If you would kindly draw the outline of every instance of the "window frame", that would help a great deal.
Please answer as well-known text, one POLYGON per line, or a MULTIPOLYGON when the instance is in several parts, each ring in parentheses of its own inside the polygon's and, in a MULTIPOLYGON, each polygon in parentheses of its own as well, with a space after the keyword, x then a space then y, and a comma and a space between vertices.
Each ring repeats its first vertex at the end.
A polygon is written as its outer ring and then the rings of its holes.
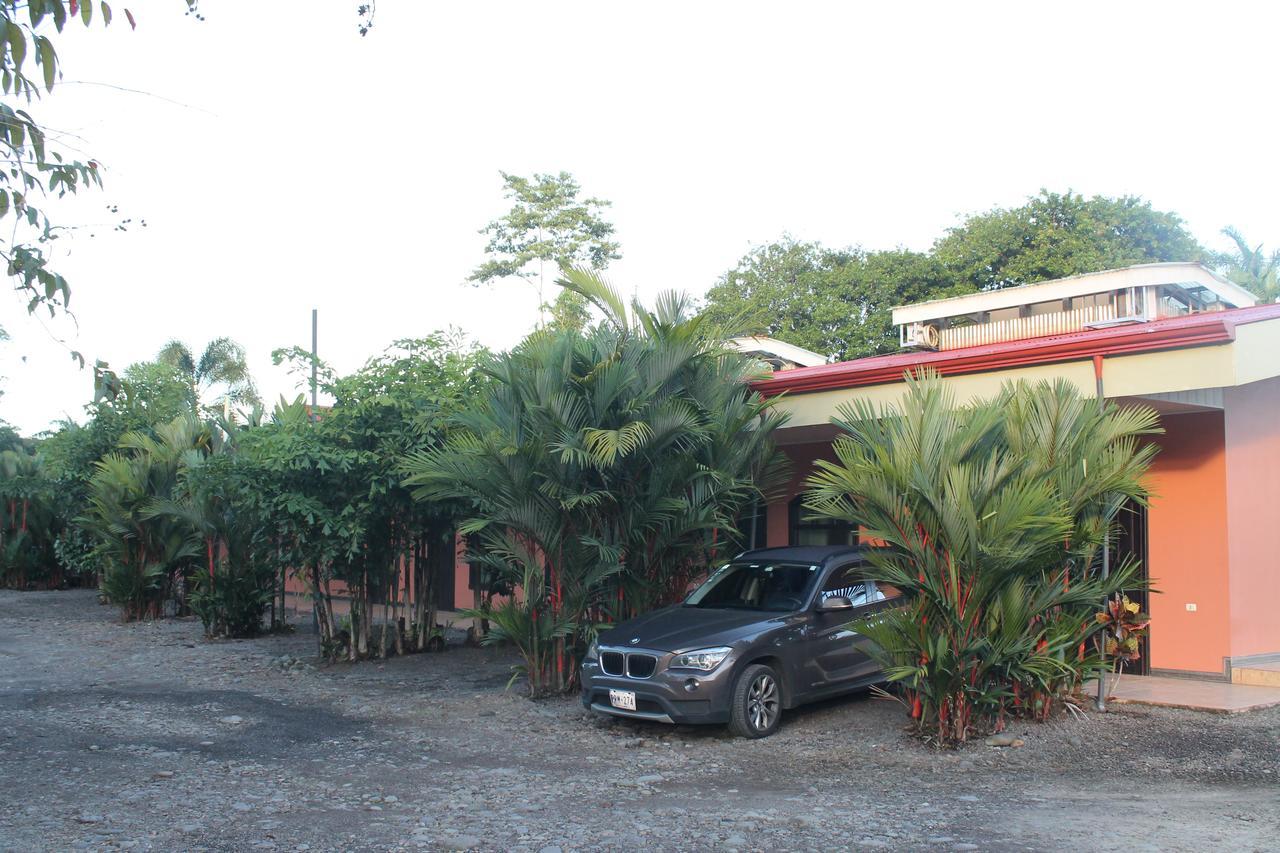
POLYGON ((834 519, 819 520, 809 520, 804 517, 803 497, 802 493, 788 501, 788 544, 793 547, 805 547, 799 540, 798 533, 802 530, 843 531, 851 541, 834 543, 829 541, 821 544, 828 545, 846 545, 852 547, 860 544, 860 532, 856 525, 834 519))

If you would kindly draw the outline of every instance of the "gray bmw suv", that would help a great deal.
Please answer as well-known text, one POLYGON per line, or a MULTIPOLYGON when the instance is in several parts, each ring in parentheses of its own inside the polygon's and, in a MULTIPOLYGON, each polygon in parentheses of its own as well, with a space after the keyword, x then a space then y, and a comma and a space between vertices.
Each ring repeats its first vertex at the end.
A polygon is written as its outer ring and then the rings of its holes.
POLYGON ((754 739, 775 732, 784 709, 860 689, 884 679, 870 652, 870 641, 850 629, 849 622, 894 605, 899 591, 870 577, 865 550, 855 546, 771 548, 745 552, 718 569, 680 604, 651 612, 603 631, 587 653, 581 668, 583 706, 604 714, 669 723, 728 723, 733 732, 754 739))

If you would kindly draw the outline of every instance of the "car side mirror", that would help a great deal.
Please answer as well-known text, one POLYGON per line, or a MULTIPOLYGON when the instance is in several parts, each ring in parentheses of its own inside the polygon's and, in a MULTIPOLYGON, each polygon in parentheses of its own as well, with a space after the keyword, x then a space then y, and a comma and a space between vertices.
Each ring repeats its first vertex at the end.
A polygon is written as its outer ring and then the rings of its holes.
POLYGON ((819 612, 825 612, 849 610, 853 608, 853 603, 849 598, 842 596, 830 596, 821 601, 818 608, 819 612))

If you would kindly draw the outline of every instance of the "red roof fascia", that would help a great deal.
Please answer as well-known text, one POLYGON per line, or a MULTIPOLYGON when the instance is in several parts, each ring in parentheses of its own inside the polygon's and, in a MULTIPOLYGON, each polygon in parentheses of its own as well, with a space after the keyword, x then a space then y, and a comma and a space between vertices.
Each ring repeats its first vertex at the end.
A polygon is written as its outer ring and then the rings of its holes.
POLYGON ((937 352, 909 352, 778 372, 768 379, 755 382, 752 387, 765 396, 849 388, 901 381, 905 372, 927 366, 944 375, 961 374, 1088 359, 1096 355, 1104 356, 1145 352, 1228 342, 1235 338, 1235 326, 1280 317, 1280 305, 1271 304, 1114 327, 937 352))

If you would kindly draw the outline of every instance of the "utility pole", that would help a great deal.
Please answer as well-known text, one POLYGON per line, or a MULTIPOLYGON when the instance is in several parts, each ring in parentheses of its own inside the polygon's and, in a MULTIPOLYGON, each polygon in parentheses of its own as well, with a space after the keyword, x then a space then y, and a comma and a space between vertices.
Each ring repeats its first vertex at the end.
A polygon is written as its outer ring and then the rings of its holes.
MULTIPOLYGON (((318 353, 318 309, 313 308, 311 314, 312 338, 311 353, 312 357, 311 374, 311 399, 310 420, 313 424, 317 419, 317 375, 318 353)), ((318 637, 320 633, 319 620, 319 606, 318 601, 313 601, 312 615, 313 619, 313 630, 318 637)), ((326 614, 326 619, 330 618, 326 614)))
POLYGON ((317 401, 317 375, 318 353, 318 309, 313 308, 311 315, 312 336, 311 353, 312 359, 310 384, 311 388, 311 420, 316 420, 317 401))

